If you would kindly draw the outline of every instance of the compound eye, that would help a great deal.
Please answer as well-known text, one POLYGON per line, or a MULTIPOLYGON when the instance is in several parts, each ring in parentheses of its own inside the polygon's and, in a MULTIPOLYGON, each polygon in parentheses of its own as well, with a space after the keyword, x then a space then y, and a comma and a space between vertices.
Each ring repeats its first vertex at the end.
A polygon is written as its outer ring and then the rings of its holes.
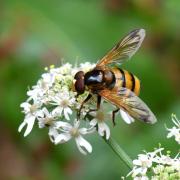
POLYGON ((78 94, 83 94, 85 90, 84 79, 80 78, 82 79, 77 79, 75 83, 75 88, 78 94))
POLYGON ((84 72, 82 71, 80 71, 76 73, 74 77, 74 79, 78 80, 79 79, 84 79, 84 72))
POLYGON ((82 71, 80 71, 76 73, 74 77, 75 80, 76 78, 75 86, 75 90, 79 93, 77 94, 81 94, 84 93, 85 89, 84 80, 84 72, 82 71))

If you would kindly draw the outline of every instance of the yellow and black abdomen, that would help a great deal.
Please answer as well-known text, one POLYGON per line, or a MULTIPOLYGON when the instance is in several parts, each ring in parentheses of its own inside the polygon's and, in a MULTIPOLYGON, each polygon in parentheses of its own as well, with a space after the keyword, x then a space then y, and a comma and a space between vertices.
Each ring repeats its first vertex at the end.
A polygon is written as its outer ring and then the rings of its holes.
POLYGON ((118 68, 113 68, 112 71, 114 73, 116 81, 115 85, 113 89, 119 88, 120 87, 124 87, 131 90, 133 92, 137 95, 139 95, 140 91, 140 81, 136 76, 129 72, 125 70, 118 68))

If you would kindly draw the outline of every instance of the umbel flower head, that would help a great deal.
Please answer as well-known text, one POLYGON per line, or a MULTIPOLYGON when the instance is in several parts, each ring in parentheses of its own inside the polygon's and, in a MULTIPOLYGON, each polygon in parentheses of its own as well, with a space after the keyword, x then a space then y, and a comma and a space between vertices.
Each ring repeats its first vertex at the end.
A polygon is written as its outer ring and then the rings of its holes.
POLYGON ((163 148, 159 148, 154 151, 143 154, 139 154, 137 159, 133 160, 133 166, 134 164, 133 170, 127 175, 130 176, 135 180, 150 180, 148 179, 155 180, 176 180, 180 179, 180 157, 178 153, 177 156, 173 158, 170 157, 170 153, 165 155, 161 152, 165 149, 163 148))
POLYGON ((19 127, 18 131, 20 132, 26 127, 24 134, 26 137, 31 131, 36 121, 40 128, 48 127, 49 131, 48 133, 51 141, 55 144, 61 144, 66 142, 70 140, 70 139, 74 139, 80 152, 84 154, 92 152, 92 145, 82 137, 87 134, 92 134, 97 127, 100 136, 106 135, 107 140, 110 136, 110 130, 108 126, 104 121, 106 116, 102 114, 101 123, 97 122, 96 124, 97 116, 99 112, 92 114, 93 120, 83 123, 82 120, 90 110, 92 103, 86 104, 82 110, 82 119, 77 121, 74 117, 79 109, 83 100, 88 96, 88 92, 78 96, 77 99, 77 94, 74 90, 73 84, 74 76, 78 71, 82 71, 86 72, 93 68, 96 65, 88 63, 80 64, 80 67, 73 67, 73 69, 71 64, 68 63, 58 68, 54 68, 54 66, 49 67, 51 68, 46 68, 46 71, 32 88, 27 93, 28 97, 27 100, 20 105, 23 110, 22 112, 25 114, 24 120, 19 127))
MULTIPOLYGON (((95 128, 100 136, 104 136, 108 140, 110 137, 110 128, 108 127, 107 120, 111 118, 108 111, 102 109, 93 112, 90 110, 95 109, 95 105, 93 101, 86 103, 81 111, 81 118, 78 122, 75 117, 82 103, 88 95, 90 93, 87 91, 77 97, 77 94, 74 89, 74 75, 79 71, 87 72, 96 66, 87 62, 82 64, 78 67, 72 67, 72 65, 68 63, 56 68, 54 66, 50 66, 50 68, 45 68, 46 71, 37 82, 27 93, 28 99, 20 105, 23 110, 22 112, 25 114, 24 120, 19 127, 18 131, 21 132, 25 128, 24 136, 26 136, 31 132, 34 125, 36 122, 39 126, 39 128, 43 128, 47 127, 50 131, 48 133, 51 141, 55 144, 61 144, 66 142, 71 139, 75 139, 78 149, 84 154, 92 152, 92 148, 89 142, 88 142, 82 137, 85 135, 94 133, 95 128), (87 114, 91 117, 87 120, 87 114), (81 123, 86 119, 86 123, 81 123)), ((126 114, 125 112, 121 111, 120 113, 125 122, 129 124, 134 121, 131 117, 126 114)), ((105 103, 100 106, 104 107, 105 103)))
MULTIPOLYGON (((152 152, 148 152, 143 154, 139 154, 137 159, 133 160, 133 167, 132 171, 126 176, 130 176, 135 180, 150 180, 148 179, 157 180, 179 180, 180 178, 180 153, 178 153, 173 159, 170 155, 170 153, 171 152, 167 151, 167 154, 163 154, 164 148, 160 148, 156 149, 152 152)), ((176 116, 177 115, 172 114, 172 120, 175 125, 174 127, 170 128, 166 128, 168 131, 167 139, 174 136, 177 143, 180 144, 180 137, 179 139, 180 133, 180 122, 176 116)))

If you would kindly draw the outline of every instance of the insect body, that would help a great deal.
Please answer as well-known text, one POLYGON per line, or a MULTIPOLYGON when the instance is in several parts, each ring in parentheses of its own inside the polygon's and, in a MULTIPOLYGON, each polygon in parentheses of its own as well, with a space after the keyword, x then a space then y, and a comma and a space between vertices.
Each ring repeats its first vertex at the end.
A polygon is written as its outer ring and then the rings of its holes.
POLYGON ((139 95, 140 91, 140 82, 138 78, 136 76, 129 72, 125 70, 118 68, 113 68, 112 71, 115 75, 116 82, 114 88, 111 90, 116 90, 120 88, 121 87, 126 88, 130 90, 136 94, 137 95, 139 95))
POLYGON ((100 109, 101 97, 117 107, 117 110, 113 111, 113 123, 114 121, 115 113, 121 110, 129 116, 134 119, 138 119, 148 123, 155 123, 156 119, 154 115, 144 102, 138 97, 140 90, 140 81, 136 76, 129 72, 125 70, 121 69, 117 67, 113 67, 113 65, 122 63, 128 60, 139 48, 145 36, 145 29, 138 29, 131 32, 123 39, 99 61, 97 62, 96 67, 92 70, 86 73, 82 71, 77 72, 74 78, 76 79, 75 85, 75 89, 78 94, 83 94, 86 88, 90 92, 87 98, 83 102, 79 111, 79 115, 82 108, 84 104, 91 98, 93 94, 97 94, 97 109, 100 109))

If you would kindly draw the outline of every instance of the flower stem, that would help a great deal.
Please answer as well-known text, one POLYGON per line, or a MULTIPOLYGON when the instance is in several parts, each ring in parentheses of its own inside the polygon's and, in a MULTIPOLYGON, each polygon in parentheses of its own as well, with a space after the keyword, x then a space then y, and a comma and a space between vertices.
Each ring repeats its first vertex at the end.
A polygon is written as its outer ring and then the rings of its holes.
POLYGON ((111 148, 122 161, 131 169, 133 168, 133 164, 131 159, 130 158, 120 146, 115 140, 110 137, 107 141, 105 137, 102 138, 105 140, 105 141, 111 148))

